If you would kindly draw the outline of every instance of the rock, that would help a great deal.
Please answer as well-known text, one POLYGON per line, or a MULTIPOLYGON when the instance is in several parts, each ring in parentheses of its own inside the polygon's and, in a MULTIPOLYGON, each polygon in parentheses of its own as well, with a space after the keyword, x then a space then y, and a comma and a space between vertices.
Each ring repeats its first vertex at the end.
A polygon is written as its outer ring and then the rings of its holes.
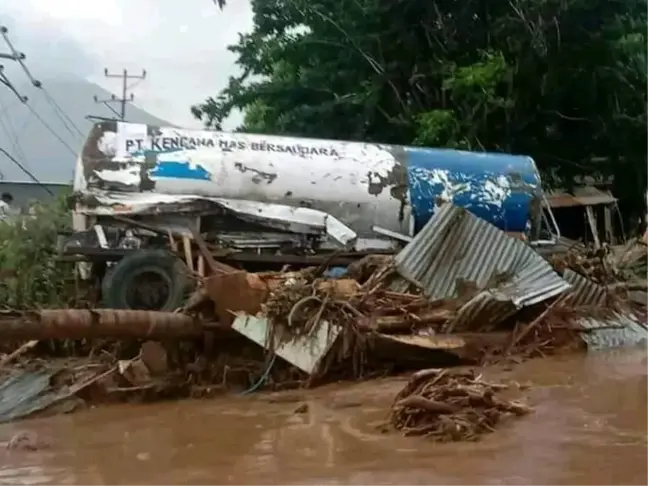
POLYGON ((27 432, 23 431, 15 434, 7 444, 6 448, 9 450, 20 450, 35 451, 47 447, 46 444, 39 444, 38 438, 37 434, 31 432, 27 432))
POLYGON ((295 409, 293 413, 296 414, 303 414, 308 412, 309 411, 309 407, 308 403, 302 403, 295 409))
POLYGON ((168 371, 168 358, 166 349, 159 343, 154 341, 146 341, 141 347, 141 360, 148 369, 151 375, 162 375, 168 371))

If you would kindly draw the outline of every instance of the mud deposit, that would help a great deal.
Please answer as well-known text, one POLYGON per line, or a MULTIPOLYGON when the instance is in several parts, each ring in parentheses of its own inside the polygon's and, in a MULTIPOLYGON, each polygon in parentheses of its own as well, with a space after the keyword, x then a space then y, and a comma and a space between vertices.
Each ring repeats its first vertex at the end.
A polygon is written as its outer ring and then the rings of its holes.
POLYGON ((400 436, 397 432, 381 433, 378 426, 388 417, 389 405, 406 379, 392 379, 358 384, 329 386, 309 392, 294 392, 149 405, 121 405, 89 410, 70 415, 30 420, 0 427, 0 484, 409 484, 646 484, 647 473, 646 418, 646 350, 628 350, 532 361, 510 370, 494 369, 484 374, 491 379, 511 379, 532 384, 524 396, 535 412, 503 425, 477 443, 436 444, 422 438, 400 436), (22 432, 34 447, 8 450, 6 444, 22 432))

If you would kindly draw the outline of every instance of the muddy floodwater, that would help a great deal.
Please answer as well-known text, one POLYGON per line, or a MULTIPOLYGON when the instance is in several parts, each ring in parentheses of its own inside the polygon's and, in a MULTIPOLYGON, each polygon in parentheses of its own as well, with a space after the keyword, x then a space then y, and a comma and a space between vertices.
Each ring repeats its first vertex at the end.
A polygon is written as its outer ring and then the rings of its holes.
POLYGON ((404 438, 395 433, 382 434, 378 429, 404 379, 394 378, 358 384, 335 385, 308 392, 298 391, 250 396, 143 405, 125 405, 102 407, 64 416, 41 418, 0 426, 0 484, 488 484, 647 484, 647 423, 646 350, 604 352, 534 361, 518 365, 513 370, 495 369, 485 373, 488 378, 512 379, 533 384, 524 396, 536 409, 532 415, 509 421, 478 443, 434 444, 420 438, 404 438), (36 437, 37 450, 6 450, 6 444, 17 432, 27 432, 36 437))

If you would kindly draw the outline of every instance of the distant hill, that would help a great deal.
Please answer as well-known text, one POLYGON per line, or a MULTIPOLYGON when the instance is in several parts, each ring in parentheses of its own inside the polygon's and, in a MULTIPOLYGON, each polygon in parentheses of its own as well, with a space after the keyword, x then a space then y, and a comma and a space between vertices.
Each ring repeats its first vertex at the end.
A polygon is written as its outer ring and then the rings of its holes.
MULTIPOLYGON (((104 104, 94 102, 95 95, 100 99, 107 99, 112 94, 93 83, 82 80, 66 81, 42 81, 49 95, 83 133, 83 138, 70 124, 71 131, 67 129, 53 105, 42 91, 31 86, 18 87, 20 93, 29 97, 28 103, 34 110, 72 150, 70 150, 49 131, 28 108, 21 103, 10 90, 0 84, 0 146, 9 152, 22 163, 22 157, 14 149, 14 132, 24 155, 26 167, 42 182, 68 183, 72 180, 76 157, 84 142, 85 135, 89 132, 92 122, 86 119, 87 114, 110 118, 116 117, 104 104)), ((0 152, 0 180, 11 181, 30 181, 29 177, 0 152)), ((173 125, 129 104, 127 108, 126 117, 128 121, 158 125, 173 125)), ((116 103, 113 108, 118 109, 116 103)))

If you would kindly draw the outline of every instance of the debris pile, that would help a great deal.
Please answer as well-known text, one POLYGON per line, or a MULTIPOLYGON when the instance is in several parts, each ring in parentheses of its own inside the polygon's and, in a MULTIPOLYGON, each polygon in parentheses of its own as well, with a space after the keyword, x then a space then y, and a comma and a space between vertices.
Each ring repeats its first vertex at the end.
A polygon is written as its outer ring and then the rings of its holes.
MULTIPOLYGON (((523 242, 511 237, 462 209, 449 205, 441 208, 413 241, 394 258, 373 256, 357 262, 339 279, 320 278, 317 269, 264 276, 269 291, 257 315, 257 324, 263 321, 269 334, 283 336, 279 341, 315 336, 317 326, 324 322, 336 331, 326 341, 318 343, 319 352, 309 356, 310 366, 301 368, 308 373, 326 375, 336 364, 355 371, 347 377, 360 378, 359 369, 392 369, 412 364, 420 368, 422 362, 442 361, 451 354, 461 362, 488 363, 509 357, 525 358, 585 347, 592 344, 591 335, 619 334, 619 330, 628 328, 632 331, 617 339, 617 344, 633 344, 647 335, 637 327, 638 315, 608 282, 616 282, 607 249, 587 254, 572 252, 550 264, 523 242), (413 364, 411 358, 415 355, 422 358, 413 364)), ((263 343, 270 352, 278 348, 275 339, 263 343)), ((279 352, 280 356, 299 367, 298 360, 279 352)), ((235 323, 234 328, 243 333, 250 332, 235 323)))
POLYGON ((645 238, 630 240, 627 244, 613 248, 613 263, 618 269, 624 280, 645 279, 648 272, 648 245, 645 238))
POLYGON ((647 320, 648 287, 646 277, 646 265, 648 254, 646 243, 639 239, 633 239, 622 245, 612 247, 605 245, 599 248, 585 248, 575 249, 564 255, 548 257, 556 271, 571 284, 570 292, 564 295, 547 320, 551 325, 551 335, 554 340, 562 334, 577 332, 589 349, 614 347, 638 344, 646 341, 648 337, 647 320))
MULTIPOLYGON (((120 400, 211 395, 233 389, 240 391, 314 385, 339 379, 360 379, 393 372, 467 364, 475 365, 544 355, 566 350, 635 344, 648 337, 645 323, 646 297, 631 298, 630 292, 645 285, 645 278, 624 282, 635 263, 645 261, 645 249, 578 251, 548 261, 526 244, 462 209, 448 204, 442 206, 411 242, 396 256, 370 255, 332 273, 325 264, 296 271, 251 273, 233 268, 219 268, 217 262, 182 311, 172 313, 107 309, 68 309, 0 313, 0 340, 6 353, 0 357, 0 371, 9 365, 28 363, 40 346, 54 339, 82 343, 76 355, 86 358, 65 381, 64 388, 54 377, 64 376, 60 368, 17 369, 33 373, 30 379, 14 376, 0 385, 15 390, 32 390, 34 403, 46 404, 51 397, 88 396, 120 400)), ((414 394, 419 404, 442 403, 447 411, 431 417, 415 407, 399 405, 393 416, 399 427, 444 438, 451 429, 464 438, 493 426, 502 413, 510 413, 516 405, 493 399, 494 388, 462 375, 442 374, 434 384, 414 394), (468 413, 466 406, 481 408, 478 415, 468 413)))
POLYGON ((522 416, 532 412, 531 408, 519 402, 505 399, 497 396, 501 391, 507 389, 508 385, 485 382, 472 370, 428 369, 415 372, 407 384, 396 396, 389 418, 389 424, 407 436, 424 436, 439 442, 462 441, 474 441, 479 439, 481 435, 492 432, 501 420, 509 416, 522 416))
POLYGON ((553 267, 561 274, 567 269, 574 271, 580 275, 596 283, 605 285, 616 284, 620 282, 631 282, 635 286, 638 280, 642 281, 645 289, 645 284, 648 256, 648 248, 645 242, 639 239, 633 239, 624 245, 612 247, 606 245, 599 248, 573 248, 566 253, 549 256, 549 260, 553 267))
POLYGON ((262 307, 264 315, 275 322, 284 322, 288 329, 297 333, 309 333, 314 325, 321 319, 337 324, 353 325, 360 329, 388 333, 410 332, 437 324, 443 324, 456 315, 456 300, 442 300, 432 301, 419 294, 392 291, 377 278, 373 276, 362 285, 355 280, 349 279, 328 280, 324 279, 308 280, 308 270, 302 274, 293 273, 287 278, 277 277, 285 282, 276 287, 262 307))

